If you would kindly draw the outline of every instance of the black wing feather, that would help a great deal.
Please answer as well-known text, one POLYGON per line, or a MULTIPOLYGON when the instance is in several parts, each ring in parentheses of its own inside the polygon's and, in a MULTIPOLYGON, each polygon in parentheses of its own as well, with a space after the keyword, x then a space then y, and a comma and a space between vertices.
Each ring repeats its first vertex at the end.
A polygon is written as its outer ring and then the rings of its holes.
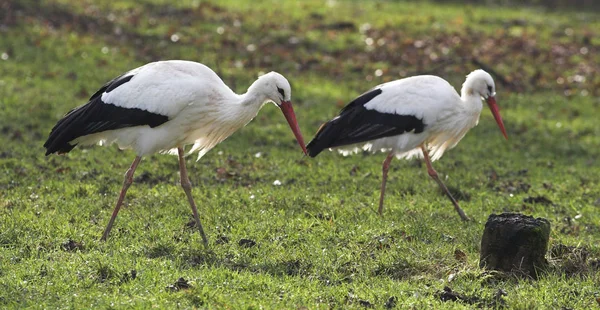
POLYGON ((168 116, 150 112, 137 108, 126 108, 103 102, 101 99, 103 93, 111 91, 131 80, 133 75, 124 74, 112 80, 104 85, 90 98, 89 102, 70 111, 60 120, 56 124, 51 131, 48 139, 44 145, 47 155, 57 152, 60 153, 67 153, 77 145, 69 143, 76 138, 95 133, 129 127, 145 125, 152 127, 156 127, 168 121, 168 116))
POLYGON ((104 92, 108 93, 127 82, 131 80, 131 78, 136 74, 130 74, 131 71, 114 78, 106 83, 97 91, 90 97, 90 101, 102 95, 104 92))
POLYGON ((385 137, 393 136, 412 131, 416 133, 423 132, 425 125, 422 120, 412 115, 400 115, 392 113, 384 113, 373 110, 366 109, 364 105, 382 93, 382 89, 378 88, 361 95, 341 110, 339 116, 324 124, 319 130, 314 138, 308 143, 307 148, 310 157, 315 157, 323 150, 329 148, 365 142, 385 137))

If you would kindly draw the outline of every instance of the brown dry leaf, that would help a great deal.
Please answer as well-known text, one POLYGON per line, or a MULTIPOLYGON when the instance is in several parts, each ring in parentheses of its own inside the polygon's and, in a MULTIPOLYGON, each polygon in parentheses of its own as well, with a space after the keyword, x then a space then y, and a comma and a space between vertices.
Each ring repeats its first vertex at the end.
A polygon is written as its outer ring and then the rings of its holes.
POLYGON ((465 262, 467 260, 467 256, 466 253, 459 249, 456 249, 454 252, 454 256, 456 260, 463 262, 465 262))
POLYGON ((220 167, 216 169, 216 173, 217 179, 221 181, 225 181, 226 179, 230 178, 235 175, 235 172, 233 172, 227 171, 227 169, 223 167, 220 167))

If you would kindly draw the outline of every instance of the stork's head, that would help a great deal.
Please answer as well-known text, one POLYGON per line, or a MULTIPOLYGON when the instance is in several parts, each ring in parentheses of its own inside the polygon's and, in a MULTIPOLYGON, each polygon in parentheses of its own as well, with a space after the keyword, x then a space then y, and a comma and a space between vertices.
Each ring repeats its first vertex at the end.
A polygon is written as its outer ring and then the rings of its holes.
POLYGON ((265 95, 267 100, 273 102, 279 106, 284 102, 288 101, 287 102, 291 101, 291 87, 287 79, 282 75, 276 72, 272 71, 259 77, 256 83, 260 87, 260 91, 265 95))
POLYGON ((260 76, 258 80, 250 87, 249 92, 255 92, 261 94, 267 101, 271 101, 280 108, 296 138, 304 153, 307 154, 307 152, 304 141, 295 116, 291 101, 291 87, 287 79, 282 75, 276 72, 270 72, 261 76, 260 76))
POLYGON ((483 70, 479 69, 470 73, 463 84, 462 93, 463 98, 466 96, 477 96, 486 101, 502 133, 507 140, 508 138, 495 98, 496 94, 496 90, 494 81, 491 75, 483 70))

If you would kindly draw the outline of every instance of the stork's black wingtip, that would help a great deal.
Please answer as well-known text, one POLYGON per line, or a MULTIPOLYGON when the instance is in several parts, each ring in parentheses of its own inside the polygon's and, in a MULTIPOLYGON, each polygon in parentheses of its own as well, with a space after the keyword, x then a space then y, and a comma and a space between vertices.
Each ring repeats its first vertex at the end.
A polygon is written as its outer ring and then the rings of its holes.
POLYGON ((317 156, 320 152, 321 151, 317 151, 309 149, 308 150, 308 151, 306 155, 309 157, 313 158, 317 156))
POLYGON ((316 157, 322 150, 323 149, 318 146, 318 140, 314 139, 313 139, 306 145, 307 153, 306 155, 312 158, 316 157))

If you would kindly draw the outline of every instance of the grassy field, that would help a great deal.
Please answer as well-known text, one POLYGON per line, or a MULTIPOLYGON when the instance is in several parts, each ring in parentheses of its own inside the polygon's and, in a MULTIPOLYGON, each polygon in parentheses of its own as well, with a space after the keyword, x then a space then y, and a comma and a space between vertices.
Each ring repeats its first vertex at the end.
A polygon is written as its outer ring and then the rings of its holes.
POLYGON ((537 7, 461 6, 378 1, 178 1, 119 1, 21 0, 0 3, 0 308, 298 308, 453 308, 580 309, 598 307, 600 300, 600 128, 596 113, 600 107, 600 15, 590 10, 553 12, 537 7), (204 250, 199 234, 187 224, 193 219, 178 180, 176 156, 156 155, 143 159, 108 242, 98 240, 110 216, 124 173, 136 154, 111 147, 77 148, 66 156, 44 156, 43 143, 55 122, 68 110, 83 103, 101 84, 129 69, 160 58, 197 60, 215 69, 234 90, 243 93, 260 72, 278 71, 290 79, 297 118, 307 140, 348 101, 378 83, 421 73, 441 75, 458 88, 469 71, 483 66, 496 76, 498 102, 511 140, 505 142, 486 107, 479 123, 458 146, 434 164, 473 221, 463 224, 420 161, 393 161, 383 219, 376 213, 384 154, 344 157, 327 151, 315 159, 303 157, 280 112, 272 105, 265 106, 256 119, 198 161, 191 155, 187 164, 210 247, 204 250), (508 210, 546 218, 552 223, 550 247, 574 246, 565 256, 549 255, 550 267, 537 281, 483 271, 478 267, 480 240, 487 216, 508 210), (444 302, 445 286, 463 297, 444 302))

